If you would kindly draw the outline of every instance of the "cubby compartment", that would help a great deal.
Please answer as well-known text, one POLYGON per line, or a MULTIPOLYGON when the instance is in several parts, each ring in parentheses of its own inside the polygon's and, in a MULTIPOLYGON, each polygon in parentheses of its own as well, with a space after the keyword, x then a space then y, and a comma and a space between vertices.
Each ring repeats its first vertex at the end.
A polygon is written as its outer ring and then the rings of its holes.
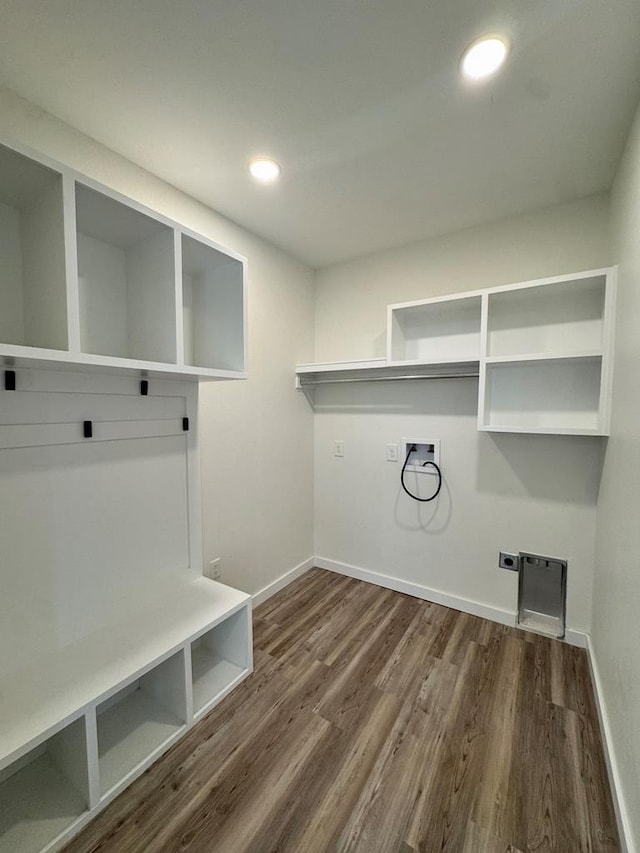
POLYGON ((87 765, 85 722, 83 716, 0 772, 0 853, 36 853, 51 844, 71 827, 89 809, 89 787, 87 765))
POLYGON ((525 354, 567 355, 585 352, 601 352, 603 345, 603 336, 606 278, 604 273, 599 275, 489 293, 487 356, 511 356, 525 354))
POLYGON ((389 306, 388 327, 388 359, 390 363, 405 362, 447 362, 479 360, 480 354, 481 312, 481 295, 474 295, 451 299, 440 299, 427 302, 408 303, 389 306))
POLYGON ((187 719, 186 706, 186 687, 184 653, 180 651, 101 703, 97 709, 97 724, 100 786, 103 796, 123 780, 156 751, 160 752, 161 748, 184 727, 187 719))
POLYGON ((176 322, 174 233, 172 228, 153 218, 108 196, 76 183, 76 215, 81 349, 85 353, 172 364, 176 363, 176 322))
POLYGON ((63 215, 62 176, 53 170, 7 148, 0 146, 0 343, 50 349, 66 350, 68 344, 65 253, 63 215))
POLYGON ((184 329, 184 364, 196 367, 241 372, 245 370, 244 303, 244 267, 242 262, 198 240, 182 234, 182 277, 184 329))
POLYGON ((194 713, 196 715, 204 712, 231 689, 247 671, 249 664, 249 656, 248 639, 250 635, 248 622, 249 616, 246 606, 192 642, 191 649, 194 713))
POLYGON ((597 357, 544 359, 507 363, 503 362, 487 364, 483 413, 481 415, 480 428, 521 432, 547 432, 595 434, 601 433, 600 410, 602 359, 597 357))

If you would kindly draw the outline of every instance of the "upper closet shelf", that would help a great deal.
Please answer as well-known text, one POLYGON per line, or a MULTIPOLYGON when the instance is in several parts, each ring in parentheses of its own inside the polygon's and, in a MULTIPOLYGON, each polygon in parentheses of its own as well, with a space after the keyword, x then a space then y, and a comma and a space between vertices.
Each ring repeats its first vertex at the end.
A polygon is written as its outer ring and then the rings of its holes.
POLYGON ((0 145, 0 364, 7 366, 68 366, 152 376, 166 374, 189 379, 246 378, 246 304, 245 259, 153 211, 46 158, 0 145))

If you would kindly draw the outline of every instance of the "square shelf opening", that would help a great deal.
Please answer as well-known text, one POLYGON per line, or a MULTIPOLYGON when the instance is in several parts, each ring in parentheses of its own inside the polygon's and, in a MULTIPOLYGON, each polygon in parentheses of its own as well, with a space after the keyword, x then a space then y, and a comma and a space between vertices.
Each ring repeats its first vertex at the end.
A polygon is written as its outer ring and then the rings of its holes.
POLYGON ((63 215, 62 177, 59 173, 0 145, 0 343, 64 350, 68 348, 65 253, 63 215))
POLYGON ((174 232, 170 227, 122 203, 89 188, 76 184, 76 212, 81 348, 86 353, 164 363, 176 363, 176 325, 174 232))
POLYGON ((478 360, 480 355, 481 297, 476 296, 421 305, 393 308, 391 312, 391 323, 390 360, 395 361, 447 361, 478 360))
POLYGON ((511 428, 522 430, 596 431, 600 428, 599 411, 602 363, 600 358, 575 358, 526 362, 515 364, 496 363, 487 365, 485 396, 484 427, 511 428))
POLYGON ((82 816, 88 810, 89 792, 86 745, 85 721, 82 717, 0 772, 0 853, 35 853, 54 841, 82 816))
POLYGON ((184 354, 185 364, 198 367, 234 371, 245 370, 244 341, 244 263, 186 235, 182 235, 182 271, 184 326, 184 354))
POLYGON ((100 704, 97 709, 97 722, 100 784, 102 795, 106 794, 163 746, 171 738, 184 727, 186 719, 186 691, 184 653, 180 651, 100 704))
POLYGON ((247 646, 248 628, 248 608, 243 608, 195 640, 191 646, 194 709, 195 714, 201 713, 223 696, 248 669, 248 650, 247 646))
POLYGON ((488 327, 488 356, 506 356, 522 354, 539 354, 558 355, 601 350, 602 346, 606 275, 602 275, 489 294, 488 327))

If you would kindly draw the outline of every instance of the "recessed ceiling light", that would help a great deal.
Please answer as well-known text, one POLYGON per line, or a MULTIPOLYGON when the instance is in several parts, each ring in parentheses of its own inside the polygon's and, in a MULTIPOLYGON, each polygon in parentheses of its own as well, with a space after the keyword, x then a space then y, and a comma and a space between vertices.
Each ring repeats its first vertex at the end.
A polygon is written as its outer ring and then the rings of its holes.
POLYGON ((270 183, 276 181, 280 175, 281 171, 280 165, 272 159, 264 157, 258 157, 250 161, 249 166, 249 170, 252 176, 257 180, 263 183, 270 183))
POLYGON ((508 52, 507 40, 502 37, 495 35, 481 37, 473 42, 464 52, 461 62, 461 72, 469 80, 480 80, 493 74, 500 68, 506 59, 508 52))

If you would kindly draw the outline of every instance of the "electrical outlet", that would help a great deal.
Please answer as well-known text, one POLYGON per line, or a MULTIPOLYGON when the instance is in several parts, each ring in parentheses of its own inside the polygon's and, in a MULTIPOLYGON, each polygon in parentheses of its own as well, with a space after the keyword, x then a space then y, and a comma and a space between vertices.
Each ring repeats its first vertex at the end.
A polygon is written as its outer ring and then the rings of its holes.
POLYGON ((390 443, 386 445, 387 450, 386 455, 386 461, 391 462, 398 462, 398 445, 394 443, 390 443))
POLYGON ((334 457, 344 457, 344 440, 334 440, 334 457))
POLYGON ((218 557, 209 561, 206 576, 210 579, 219 581, 222 576, 222 561, 221 557, 218 557))
POLYGON ((512 571, 519 571, 519 554, 510 552, 501 552, 499 554, 499 567, 505 569, 512 571))

